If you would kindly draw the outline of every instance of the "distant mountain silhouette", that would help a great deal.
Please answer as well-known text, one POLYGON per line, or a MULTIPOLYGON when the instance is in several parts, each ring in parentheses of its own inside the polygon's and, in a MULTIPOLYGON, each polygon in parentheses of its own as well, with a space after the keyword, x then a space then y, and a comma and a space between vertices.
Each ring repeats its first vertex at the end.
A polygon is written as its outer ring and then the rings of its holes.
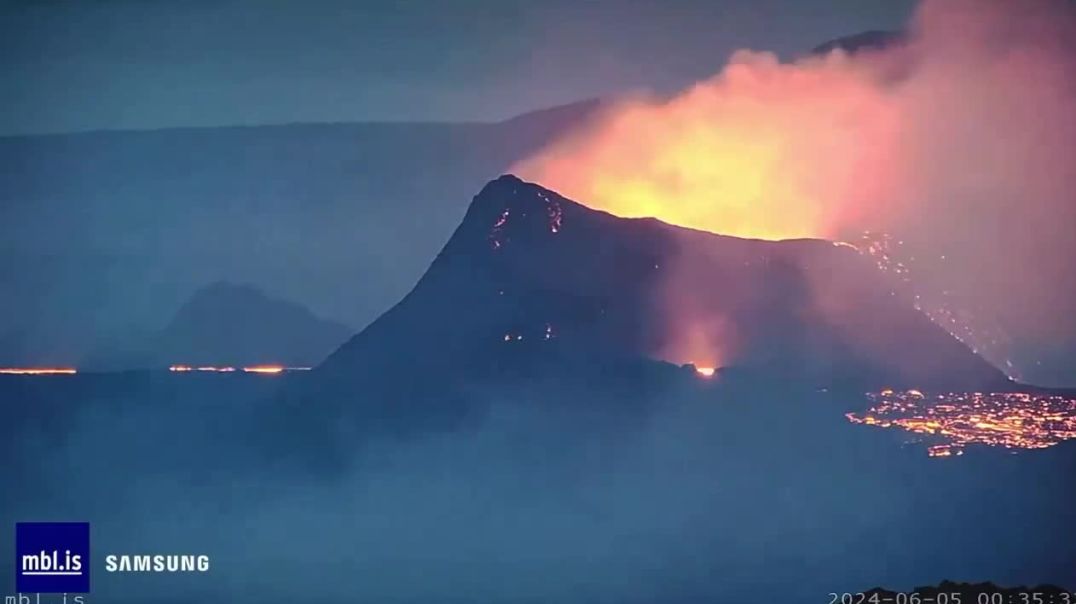
POLYGON ((313 366, 320 362, 353 332, 343 324, 318 318, 305 308, 297 304, 269 297, 253 287, 219 282, 197 291, 158 337, 154 352, 158 359, 173 363, 252 365, 262 363, 276 363, 294 366, 313 366))
POLYGON ((827 54, 834 50, 839 49, 849 53, 853 53, 865 50, 880 50, 904 42, 907 34, 899 31, 871 30, 857 34, 843 37, 828 41, 812 49, 812 54, 827 54))
POLYGON ((196 291, 161 331, 148 337, 140 347, 121 353, 101 353, 86 363, 90 368, 121 369, 168 367, 172 365, 213 366, 247 366, 263 364, 310 367, 320 362, 352 333, 351 329, 342 324, 317 317, 301 305, 267 296, 253 286, 218 282, 196 291))
POLYGON ((475 197, 461 225, 408 296, 329 357, 316 373, 320 380, 371 382, 396 374, 456 376, 491 370, 510 358, 566 355, 595 359, 666 358, 684 336, 732 340, 726 364, 776 379, 877 388, 884 386, 965 389, 1002 387, 1008 383, 1003 374, 916 310, 889 279, 853 249, 818 240, 768 241, 740 239, 671 226, 654 219, 624 219, 591 209, 514 176, 504 176, 490 183, 475 197))
POLYGON ((271 289, 318 312, 358 326, 366 325, 409 290, 466 211, 466 200, 485 182, 587 118, 599 105, 587 100, 494 123, 339 123, 97 132, 0 138, 0 233, 5 261, 0 269, 0 354, 8 364, 75 363, 101 338, 156 329, 195 287, 225 278, 271 289))

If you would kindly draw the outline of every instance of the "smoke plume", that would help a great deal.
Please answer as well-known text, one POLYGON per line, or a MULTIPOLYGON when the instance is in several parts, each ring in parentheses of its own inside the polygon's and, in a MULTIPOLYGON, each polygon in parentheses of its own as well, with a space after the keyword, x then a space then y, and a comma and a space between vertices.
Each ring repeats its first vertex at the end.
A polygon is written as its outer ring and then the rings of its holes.
MULTIPOLYGON (((514 168, 518 174, 595 207, 623 216, 655 216, 672 223, 730 235, 771 239, 807 237, 853 240, 866 230, 888 232, 903 243, 901 254, 917 268, 915 278, 937 293, 937 304, 961 309, 953 313, 1002 326, 1012 336, 1005 352, 991 355, 1000 364, 1015 349, 1025 368, 1033 366, 1037 356, 1076 340, 1076 324, 1068 310, 1076 290, 1076 271, 1070 266, 1076 247, 1076 199, 1076 11, 1071 3, 927 0, 920 5, 901 42, 849 54, 841 49, 784 64, 769 52, 737 51, 720 72, 668 99, 642 95, 612 103, 600 118, 514 168)), ((1001 346, 996 335, 968 336, 971 347, 1001 346)))

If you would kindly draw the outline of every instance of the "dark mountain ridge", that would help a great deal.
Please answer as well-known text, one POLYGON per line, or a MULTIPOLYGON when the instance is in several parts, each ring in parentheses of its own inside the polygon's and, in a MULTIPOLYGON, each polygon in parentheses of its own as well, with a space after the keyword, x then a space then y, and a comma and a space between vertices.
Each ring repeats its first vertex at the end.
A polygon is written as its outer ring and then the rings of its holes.
POLYGON ((599 103, 588 101, 536 112, 498 123, 346 123, 94 132, 0 138, 0 251, 7 261, 0 268, 0 299, 0 357, 9 365, 57 364, 76 365, 104 339, 156 330, 194 289, 220 279, 248 283, 309 308, 317 314, 360 327, 370 322, 409 290, 466 211, 465 201, 486 181, 590 116, 599 103))
POLYGON ((719 364, 753 371, 774 379, 790 379, 806 383, 870 388, 977 389, 1010 386, 1003 374, 913 308, 894 283, 851 248, 819 240, 764 241, 740 239, 672 226, 653 219, 624 219, 593 210, 514 176, 504 176, 488 184, 474 199, 462 223, 412 291, 402 301, 336 351, 315 371, 320 379, 342 384, 419 370, 429 375, 451 375, 464 371, 492 371, 506 357, 564 355, 593 359, 648 358, 704 365, 711 359, 689 357, 694 339, 718 348, 719 364))

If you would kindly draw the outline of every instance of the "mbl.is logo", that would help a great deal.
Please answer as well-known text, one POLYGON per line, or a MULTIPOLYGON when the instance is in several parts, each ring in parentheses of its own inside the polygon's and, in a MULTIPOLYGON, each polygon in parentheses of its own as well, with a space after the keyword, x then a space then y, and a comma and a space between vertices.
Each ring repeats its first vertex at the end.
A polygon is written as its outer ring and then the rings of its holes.
POLYGON ((21 522, 16 524, 16 590, 21 593, 88 593, 90 589, 90 523, 52 522, 47 523, 21 522))

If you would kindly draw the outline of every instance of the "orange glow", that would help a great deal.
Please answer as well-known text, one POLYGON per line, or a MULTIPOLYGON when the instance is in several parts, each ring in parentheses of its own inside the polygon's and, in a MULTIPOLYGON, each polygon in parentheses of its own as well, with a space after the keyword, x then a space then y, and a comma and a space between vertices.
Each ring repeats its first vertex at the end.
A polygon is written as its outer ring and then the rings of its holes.
POLYGON ((169 371, 182 373, 191 372, 226 373, 230 373, 240 371, 247 373, 266 374, 276 374, 293 371, 309 371, 311 367, 272 365, 261 365, 242 367, 241 369, 231 366, 203 366, 173 365, 169 367, 169 371))
POLYGON ((860 205, 878 200, 878 192, 893 179, 888 154, 899 133, 897 114, 873 71, 839 53, 792 64, 780 64, 774 54, 739 51, 721 73, 666 101, 639 98, 613 107, 589 129, 557 142, 537 156, 513 167, 512 172, 594 207, 624 217, 655 217, 677 225, 748 238, 775 239, 836 236, 847 216, 860 205))
MULTIPOLYGON (((841 50, 783 63, 772 53, 745 51, 714 59, 713 75, 671 95, 646 94, 604 102, 594 117, 508 170, 591 207, 625 217, 655 217, 670 223, 722 234, 761 239, 818 238, 838 240, 866 230, 908 236, 907 259, 920 258, 917 280, 922 288, 943 290, 916 302, 930 317, 1015 378, 1011 344, 983 325, 1006 325, 1017 339, 1041 342, 1043 352, 1067 345, 1076 329, 1068 304, 1075 239, 1067 226, 1074 223, 1076 178, 1070 158, 1076 153, 1076 127, 1073 85, 1075 19, 1063 2, 1017 2, 966 0, 921 0, 900 44, 848 53, 841 50)), ((893 266, 904 277, 906 267, 893 266)))
POLYGON ((867 412, 846 414, 846 418, 853 423, 885 428, 897 428, 927 438, 927 454, 932 457, 962 456, 965 446, 974 444, 1013 449, 1040 449, 1053 446, 1065 440, 1076 439, 1076 399, 1055 395, 1034 395, 1022 393, 946 393, 929 396, 916 389, 900 392, 885 390, 880 393, 867 395, 873 405, 867 412))
POLYGON ((951 445, 934 445, 927 448, 928 456, 933 457, 947 457, 963 455, 963 450, 959 448, 956 448, 951 445))
POLYGON ((287 368, 277 365, 263 365, 259 366, 242 367, 242 371, 249 373, 270 374, 278 374, 284 372, 287 368))
POLYGON ((729 365, 734 358, 737 341, 733 323, 712 309, 710 298, 690 295, 692 290, 684 285, 693 275, 686 262, 680 261, 665 269, 655 264, 655 270, 661 270, 665 273, 658 310, 663 326, 662 339, 651 352, 654 357, 678 365, 692 364, 696 367, 713 368, 729 365))
POLYGON ((696 372, 700 375, 707 378, 712 377, 715 373, 715 367, 696 367, 696 372))
POLYGON ((0 368, 0 374, 9 375, 72 375, 77 373, 77 370, 73 368, 0 368))

